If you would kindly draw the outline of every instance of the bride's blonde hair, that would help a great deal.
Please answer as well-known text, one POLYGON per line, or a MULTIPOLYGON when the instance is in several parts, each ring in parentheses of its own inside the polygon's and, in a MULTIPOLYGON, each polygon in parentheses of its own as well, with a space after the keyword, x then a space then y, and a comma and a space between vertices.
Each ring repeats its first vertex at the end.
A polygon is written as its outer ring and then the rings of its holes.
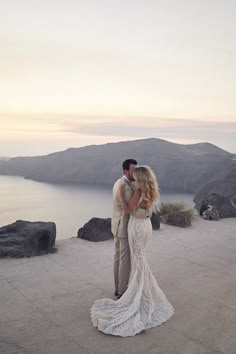
POLYGON ((153 204, 160 196, 158 184, 155 174, 152 169, 148 166, 139 166, 134 169, 133 175, 135 179, 137 184, 137 188, 139 188, 140 189, 142 198, 147 202, 147 206, 150 208, 153 204))

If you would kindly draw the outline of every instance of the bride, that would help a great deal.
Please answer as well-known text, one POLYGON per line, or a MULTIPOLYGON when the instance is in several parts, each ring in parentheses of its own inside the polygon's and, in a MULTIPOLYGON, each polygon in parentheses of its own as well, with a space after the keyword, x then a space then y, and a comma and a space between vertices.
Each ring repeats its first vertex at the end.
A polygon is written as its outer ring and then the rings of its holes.
POLYGON ((152 226, 150 218, 141 219, 134 216, 138 208, 152 208, 153 204, 159 196, 158 186, 154 172, 147 166, 140 166, 135 168, 134 175, 136 190, 128 205, 125 201, 124 196, 124 190, 121 185, 120 192, 122 204, 125 213, 130 215, 128 226, 128 239, 130 248, 131 264, 131 271, 127 290, 119 300, 113 300, 108 298, 96 300, 90 311, 93 325, 104 333, 124 337, 133 336, 144 330, 157 326, 166 321, 174 314, 174 308, 158 285, 156 280, 149 267, 145 255, 145 250, 152 235, 152 226))

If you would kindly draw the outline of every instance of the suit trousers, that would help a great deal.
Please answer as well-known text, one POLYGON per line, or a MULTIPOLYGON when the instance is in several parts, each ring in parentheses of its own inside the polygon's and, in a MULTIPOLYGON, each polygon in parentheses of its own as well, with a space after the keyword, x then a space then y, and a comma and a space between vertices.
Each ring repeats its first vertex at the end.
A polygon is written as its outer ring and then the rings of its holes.
POLYGON ((119 295, 123 295, 123 293, 127 290, 129 279, 131 267, 130 260, 130 250, 128 240, 128 238, 122 238, 116 237, 114 238, 115 244, 114 265, 114 275, 115 289, 118 293, 119 295))

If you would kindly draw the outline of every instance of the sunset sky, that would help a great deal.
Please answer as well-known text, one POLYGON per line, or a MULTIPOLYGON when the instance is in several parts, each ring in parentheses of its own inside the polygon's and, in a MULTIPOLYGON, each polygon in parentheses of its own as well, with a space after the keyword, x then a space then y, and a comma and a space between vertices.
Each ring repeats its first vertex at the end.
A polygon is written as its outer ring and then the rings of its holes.
POLYGON ((40 155, 72 147, 151 137, 156 137, 183 144, 208 141, 236 154, 236 2, 232 0, 141 0, 85 0, 8 0, 1 3, 0 29, 0 156, 40 155))

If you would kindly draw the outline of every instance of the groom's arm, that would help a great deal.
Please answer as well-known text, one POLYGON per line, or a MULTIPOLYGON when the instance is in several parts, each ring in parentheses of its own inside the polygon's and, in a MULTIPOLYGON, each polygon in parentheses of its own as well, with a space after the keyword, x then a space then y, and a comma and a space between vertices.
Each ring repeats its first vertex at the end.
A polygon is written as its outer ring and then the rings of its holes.
POLYGON ((122 199, 122 195, 123 195, 123 199, 125 203, 125 204, 129 204, 130 201, 134 193, 130 187, 125 183, 123 184, 122 184, 119 191, 120 195, 121 200, 122 199), (121 194, 121 188, 123 192, 121 194))
POLYGON ((123 194, 125 202, 128 203, 129 203, 132 197, 134 192, 127 182, 123 181, 122 181, 119 186, 119 190, 118 192, 120 197, 120 192, 121 188, 123 190, 123 194))
POLYGON ((134 192, 133 191, 125 182, 121 184, 119 190, 119 195, 121 203, 122 208, 126 213, 127 208, 129 203, 132 198, 134 192))

